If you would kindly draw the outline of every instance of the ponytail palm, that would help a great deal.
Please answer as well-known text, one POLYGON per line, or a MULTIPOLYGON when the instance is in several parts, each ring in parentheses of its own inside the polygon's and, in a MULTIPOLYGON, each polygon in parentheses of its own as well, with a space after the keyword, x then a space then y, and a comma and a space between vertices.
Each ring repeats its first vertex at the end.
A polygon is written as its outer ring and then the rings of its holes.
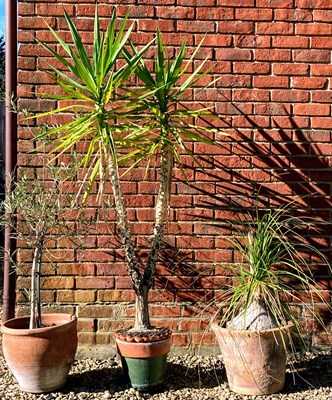
POLYGON ((99 177, 102 185, 109 178, 112 186, 117 215, 119 232, 126 255, 128 270, 137 299, 137 307, 135 324, 133 331, 147 331, 151 329, 148 308, 148 293, 153 283, 154 271, 157 262, 170 202, 170 191, 174 159, 182 166, 180 153, 184 152, 194 157, 185 143, 186 140, 213 143, 203 133, 213 129, 203 128, 199 130, 188 120, 208 114, 208 110, 190 110, 178 107, 180 100, 185 98, 186 94, 204 74, 200 72, 202 65, 183 80, 196 53, 185 64, 184 59, 186 44, 182 45, 174 60, 169 60, 163 47, 160 32, 157 36, 158 51, 154 64, 154 71, 150 73, 142 59, 143 54, 150 44, 138 52, 133 45, 130 52, 125 49, 132 27, 126 30, 126 18, 115 33, 115 14, 112 15, 110 24, 105 33, 100 33, 98 16, 95 17, 93 49, 90 57, 72 20, 65 14, 66 21, 72 36, 73 46, 68 46, 50 26, 50 28, 62 52, 54 50, 46 44, 41 43, 56 59, 61 65, 61 69, 50 65, 51 74, 63 91, 62 95, 48 95, 49 98, 70 101, 69 105, 38 115, 43 116, 74 111, 74 120, 39 135, 53 138, 54 152, 58 155, 82 141, 88 142, 88 149, 79 166, 86 170, 84 199, 88 196, 94 182, 99 177), (124 196, 121 190, 121 183, 118 166, 120 162, 131 163, 130 169, 147 159, 151 162, 155 157, 159 158, 159 166, 160 174, 151 251, 144 270, 140 270, 135 247, 132 241, 124 196), (128 79, 134 72, 141 81, 144 87, 129 90, 125 87, 128 79), (121 54, 125 59, 119 68, 119 58, 121 54), (63 51, 67 54, 67 58, 62 56, 63 51))

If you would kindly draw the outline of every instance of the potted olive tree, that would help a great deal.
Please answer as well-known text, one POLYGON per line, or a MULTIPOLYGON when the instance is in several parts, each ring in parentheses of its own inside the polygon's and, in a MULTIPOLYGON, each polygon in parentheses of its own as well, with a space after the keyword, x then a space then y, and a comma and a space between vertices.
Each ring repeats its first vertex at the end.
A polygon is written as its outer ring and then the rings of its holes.
POLYGON ((185 101, 197 81, 206 74, 201 72, 204 62, 196 69, 190 72, 197 51, 185 62, 186 45, 184 41, 174 58, 170 59, 159 32, 156 39, 157 52, 151 71, 141 57, 151 43, 139 51, 132 45, 126 47, 132 27, 126 30, 126 17, 115 34, 116 15, 112 15, 110 25, 104 33, 100 31, 99 20, 96 12, 92 55, 91 59, 71 18, 64 14, 72 37, 73 45, 69 45, 50 27, 51 31, 58 42, 58 52, 43 42, 43 47, 50 52, 61 67, 49 66, 57 83, 64 93, 48 96, 53 99, 70 101, 70 105, 39 115, 44 116, 73 111, 73 120, 48 131, 41 136, 53 139, 55 153, 66 151, 82 141, 86 141, 89 146, 79 165, 86 170, 83 200, 87 197, 96 179, 100 179, 101 194, 103 185, 108 179, 112 188, 117 215, 118 231, 124 249, 128 271, 136 297, 136 312, 135 323, 131 330, 117 332, 117 342, 126 372, 129 367, 129 375, 133 386, 143 390, 156 386, 163 381, 163 372, 166 356, 169 351, 171 333, 167 328, 151 326, 148 305, 148 293, 153 284, 156 265, 168 217, 170 202, 172 175, 175 161, 182 169, 181 154, 186 154, 196 159, 186 144, 187 140, 212 144, 212 140, 206 137, 205 133, 216 133, 217 129, 197 127, 193 119, 212 114, 206 109, 188 109, 185 101), (156 197, 155 218, 150 252, 143 270, 141 270, 129 223, 126 207, 126 201, 121 188, 120 163, 129 164, 128 171, 144 160, 159 171, 159 190, 156 197), (128 86, 128 78, 135 73, 139 81, 136 87, 128 86), (136 371, 132 374, 131 367, 136 371))
POLYGON ((221 319, 211 325, 217 337, 223 356, 230 388, 235 392, 248 395, 265 395, 277 392, 283 388, 285 380, 286 358, 288 350, 295 351, 295 344, 304 342, 296 309, 290 303, 295 303, 307 308, 323 326, 323 321, 319 314, 314 312, 313 297, 331 311, 330 306, 324 298, 316 284, 314 275, 308 263, 308 257, 313 254, 331 270, 323 254, 308 242, 301 232, 312 225, 314 221, 293 216, 286 207, 278 209, 263 211, 257 209, 252 220, 235 223, 236 236, 230 241, 242 260, 234 265, 226 267, 234 277, 234 284, 225 295, 226 299, 221 304, 221 319), (294 342, 293 332, 299 340, 294 342))
MULTIPOLYGON (((30 316, 17 317, 4 322, 1 329, 3 336, 3 353, 8 365, 18 382, 22 390, 35 393, 52 391, 64 385, 71 365, 74 361, 77 345, 77 319, 75 315, 63 313, 42 313, 41 301, 41 280, 44 262, 48 260, 49 245, 60 236, 72 237, 76 236, 66 218, 65 213, 73 210, 63 190, 62 184, 65 178, 56 167, 43 168, 43 177, 28 178, 24 176, 16 181, 12 180, 10 190, 6 194, 5 199, 2 203, 2 212, 1 225, 10 227, 21 246, 31 250, 30 287, 24 288, 30 300, 30 316), (48 180, 44 179, 48 174, 48 180)), ((20 263, 12 266, 19 269, 20 263)))

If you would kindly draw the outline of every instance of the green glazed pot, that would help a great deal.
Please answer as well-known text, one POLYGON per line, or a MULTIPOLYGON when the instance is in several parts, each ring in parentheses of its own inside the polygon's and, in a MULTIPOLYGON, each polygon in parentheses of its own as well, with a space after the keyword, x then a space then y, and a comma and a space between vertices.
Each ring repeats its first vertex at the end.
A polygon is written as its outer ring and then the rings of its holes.
POLYGON ((117 339, 116 340, 118 352, 121 357, 122 366, 124 375, 129 381, 132 387, 140 391, 145 392, 152 391, 162 385, 164 381, 165 370, 167 355, 170 350, 170 345, 171 339, 169 338, 160 341, 152 342, 128 342, 117 339))
POLYGON ((130 382, 132 387, 140 391, 147 391, 152 390, 162 385, 164 381, 164 377, 167 355, 148 358, 139 358, 121 357, 123 372, 125 376, 130 382))

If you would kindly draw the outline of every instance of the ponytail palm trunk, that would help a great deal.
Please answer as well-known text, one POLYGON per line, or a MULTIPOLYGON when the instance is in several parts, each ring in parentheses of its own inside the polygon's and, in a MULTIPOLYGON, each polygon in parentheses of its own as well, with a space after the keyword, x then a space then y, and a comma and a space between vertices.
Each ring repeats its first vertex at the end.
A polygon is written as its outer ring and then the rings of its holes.
POLYGON ((89 148, 78 166, 86 169, 85 186, 83 200, 88 196, 95 180, 100 176, 101 190, 106 179, 110 180, 113 192, 119 233, 125 254, 128 270, 136 296, 136 313, 135 324, 131 331, 145 332, 151 329, 148 307, 148 295, 154 281, 155 269, 164 235, 164 230, 168 219, 173 167, 175 161, 182 170, 181 154, 186 154, 196 159, 187 146, 186 141, 195 141, 213 144, 203 133, 214 133, 218 131, 210 128, 197 128, 195 124, 188 122, 205 115, 212 115, 207 109, 191 110, 179 106, 182 100, 186 100, 186 93, 191 92, 196 82, 206 74, 200 72, 204 62, 192 73, 188 74, 198 48, 186 63, 184 60, 186 46, 184 42, 173 60, 169 59, 159 31, 156 40, 158 49, 152 73, 148 70, 142 56, 151 43, 139 51, 131 44, 126 47, 132 27, 125 29, 126 18, 115 34, 116 17, 113 13, 108 29, 102 34, 100 30, 97 12, 95 20, 93 50, 91 59, 72 20, 65 13, 65 18, 72 36, 73 46, 68 46, 53 29, 49 27, 59 44, 62 52, 57 52, 44 43, 40 44, 53 55, 62 68, 58 69, 51 64, 48 66, 55 81, 63 91, 63 95, 48 95, 49 98, 70 101, 71 105, 38 115, 43 116, 52 115, 73 110, 77 116, 72 121, 43 133, 36 138, 46 137, 53 138, 54 150, 58 155, 74 147, 80 141, 89 142, 89 148), (151 249, 144 268, 141 271, 135 246, 132 239, 125 198, 122 192, 119 171, 120 162, 129 165, 128 172, 145 160, 159 169, 159 189, 156 200, 154 225, 151 242, 151 249), (140 81, 139 88, 127 87, 127 80, 134 72, 140 81), (117 67, 120 56, 124 58, 126 62, 117 67), (63 50, 67 55, 67 59, 62 56, 63 50), (117 95, 121 88, 122 96, 117 95))

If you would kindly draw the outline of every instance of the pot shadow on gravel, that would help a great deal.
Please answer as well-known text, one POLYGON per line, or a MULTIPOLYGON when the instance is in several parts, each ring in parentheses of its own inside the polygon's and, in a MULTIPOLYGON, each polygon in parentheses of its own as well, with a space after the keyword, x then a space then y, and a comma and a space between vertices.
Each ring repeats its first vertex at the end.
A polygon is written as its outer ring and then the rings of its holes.
POLYGON ((165 379, 165 390, 179 390, 187 388, 198 389, 210 388, 211 389, 218 386, 222 383, 226 381, 226 375, 224 367, 220 360, 216 360, 215 364, 207 367, 203 365, 198 364, 193 367, 189 367, 172 362, 168 362, 166 366, 165 379))
MULTIPOLYGON (((166 363, 165 380, 164 385, 149 394, 153 395, 157 393, 166 392, 170 390, 174 391, 184 389, 213 388, 219 386, 222 382, 226 381, 225 369, 220 360, 216 360, 215 364, 204 367, 204 365, 197 364, 191 368, 187 366, 170 361, 166 363)), ((70 374, 66 384, 60 392, 64 394, 86 392, 91 393, 98 393, 108 391, 111 393, 121 392, 131 388, 123 375, 121 367, 116 363, 114 367, 100 368, 93 370, 88 370, 80 372, 75 372, 70 374)))
POLYGON ((129 386, 125 383, 121 367, 117 365, 113 367, 101 368, 86 370, 86 371, 70 373, 68 377, 67 381, 65 385, 61 391, 63 394, 67 394, 71 392, 78 393, 85 392, 94 393, 105 392, 106 390, 113 391, 118 391, 127 389, 129 386))
POLYGON ((288 362, 288 369, 286 373, 286 377, 285 386, 282 393, 300 393, 304 391, 323 388, 331 388, 332 393, 332 349, 328 352, 320 352, 308 354, 307 355, 305 360, 303 356, 298 360, 294 361, 292 366, 288 362), (310 359, 306 358, 310 356, 310 359))

